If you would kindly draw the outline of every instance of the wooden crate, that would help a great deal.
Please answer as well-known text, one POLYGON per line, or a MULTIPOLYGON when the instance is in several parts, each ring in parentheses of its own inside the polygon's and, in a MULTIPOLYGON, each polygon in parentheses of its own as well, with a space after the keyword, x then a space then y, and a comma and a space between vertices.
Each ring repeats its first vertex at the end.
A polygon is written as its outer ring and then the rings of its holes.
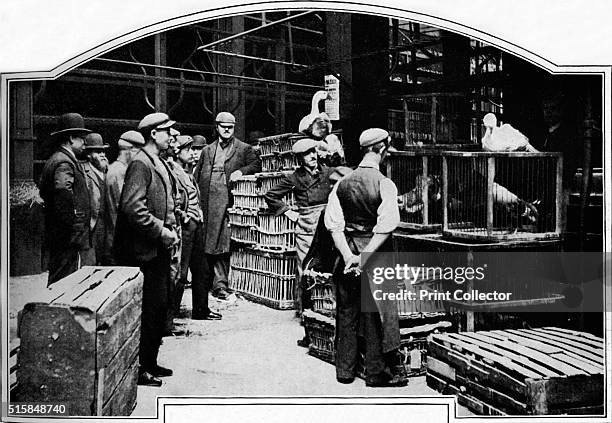
POLYGON ((477 414, 510 414, 514 415, 553 414, 597 414, 603 412, 604 384, 604 339, 586 333, 551 327, 546 328, 497 331, 485 331, 456 334, 435 334, 428 338, 427 384, 443 393, 460 393, 466 396, 460 400, 477 414))
POLYGON ((309 354, 322 360, 334 364, 335 362, 335 319, 325 315, 309 310, 304 310, 302 315, 305 331, 310 341, 308 349, 309 354))
POLYGON ((26 304, 19 317, 19 330, 20 344, 17 360, 17 387, 13 401, 26 402, 49 402, 65 404, 70 415, 114 415, 129 416, 136 404, 141 307, 143 278, 138 268, 124 267, 85 267, 52 285, 37 301, 26 304))
POLYGON ((312 310, 317 313, 333 318, 335 315, 336 306, 335 295, 335 287, 331 278, 331 274, 327 273, 321 273, 311 270, 305 270, 303 274, 307 287, 310 292, 310 297, 312 304, 312 310))

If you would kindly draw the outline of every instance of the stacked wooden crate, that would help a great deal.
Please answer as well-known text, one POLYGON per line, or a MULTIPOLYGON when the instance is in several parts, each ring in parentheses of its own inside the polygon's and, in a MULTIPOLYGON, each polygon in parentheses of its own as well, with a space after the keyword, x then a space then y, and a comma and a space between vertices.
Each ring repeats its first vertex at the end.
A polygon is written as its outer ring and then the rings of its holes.
POLYGON ((535 329, 485 331, 456 334, 438 334, 430 336, 428 340, 429 355, 427 359, 427 382, 429 386, 445 394, 456 394, 459 402, 478 414, 490 415, 565 414, 603 414, 604 382, 604 342, 602 338, 586 333, 551 327, 535 329))
POLYGON ((26 304, 19 317, 20 346, 17 357, 17 386, 10 400, 18 402, 57 403, 65 404, 69 415, 76 416, 100 415, 129 416, 136 405, 141 306, 143 277, 138 268, 118 267, 85 267, 52 285, 37 301, 26 304))
MULTIPOLYGON (((230 287, 241 293, 248 299, 278 309, 293 309, 295 299, 295 224, 284 215, 276 216, 268 211, 263 195, 280 181, 282 177, 291 172, 298 166, 291 152, 292 143, 300 137, 295 134, 282 134, 258 139, 261 155, 263 172, 239 178, 234 185, 232 192, 234 201, 232 208, 228 210, 230 222, 231 238, 239 246, 232 254, 230 262, 230 287)), ((283 200, 288 206, 294 207, 294 198, 292 192, 283 200)))

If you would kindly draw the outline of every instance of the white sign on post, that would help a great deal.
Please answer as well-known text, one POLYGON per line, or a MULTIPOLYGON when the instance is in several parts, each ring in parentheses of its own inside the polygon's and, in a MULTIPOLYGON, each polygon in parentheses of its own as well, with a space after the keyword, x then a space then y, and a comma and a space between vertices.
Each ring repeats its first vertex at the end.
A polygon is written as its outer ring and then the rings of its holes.
POLYGON ((330 120, 340 120, 339 107, 339 87, 340 89, 339 79, 332 75, 325 75, 325 89, 328 93, 328 97, 325 102, 325 113, 329 116, 330 120))

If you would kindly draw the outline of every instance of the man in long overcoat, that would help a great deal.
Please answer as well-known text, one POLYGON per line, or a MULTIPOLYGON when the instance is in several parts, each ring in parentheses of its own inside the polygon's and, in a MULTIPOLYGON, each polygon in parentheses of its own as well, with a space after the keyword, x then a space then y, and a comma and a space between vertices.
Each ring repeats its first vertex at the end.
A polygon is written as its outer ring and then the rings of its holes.
MULTIPOLYGON (((227 210, 232 206, 231 184, 243 175, 253 174, 261 171, 261 161, 254 149, 249 145, 234 137, 235 116, 228 112, 220 112, 216 118, 216 126, 219 137, 213 142, 204 148, 194 172, 195 179, 199 186, 201 197, 201 206, 203 214, 204 251, 208 266, 205 277, 212 280, 217 276, 213 286, 212 294, 217 297, 223 299, 227 298, 230 243, 230 233, 227 210)), ((211 287, 211 282, 205 284, 211 287)))
POLYGON ((84 172, 77 160, 82 153, 86 134, 92 131, 84 128, 84 118, 78 113, 67 113, 60 117, 57 131, 51 134, 58 147, 54 154, 48 159, 44 166, 39 184, 40 194, 45 203, 45 219, 46 243, 49 253, 49 268, 48 286, 77 270, 79 266, 80 254, 90 248, 89 225, 91 213, 89 195, 84 172))
POLYGON ((170 277, 172 250, 179 242, 175 212, 176 184, 169 168, 159 157, 159 153, 168 149, 170 137, 170 128, 176 123, 163 113, 153 113, 142 119, 138 128, 146 140, 146 144, 133 158, 126 173, 118 212, 115 239, 115 251, 118 265, 139 266, 144 276, 143 290, 139 360, 140 365, 138 383, 142 385, 161 386, 161 381, 158 377, 169 376, 173 374, 172 370, 160 366, 157 362, 158 353, 165 328, 167 314, 173 297, 173 285, 170 277))

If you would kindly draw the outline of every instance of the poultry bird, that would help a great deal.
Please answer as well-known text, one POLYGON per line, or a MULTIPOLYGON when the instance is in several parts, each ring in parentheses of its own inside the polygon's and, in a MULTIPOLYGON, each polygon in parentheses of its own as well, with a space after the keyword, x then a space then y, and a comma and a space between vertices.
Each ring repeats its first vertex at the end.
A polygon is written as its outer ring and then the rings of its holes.
POLYGON ((528 138, 509 124, 503 124, 498 127, 496 115, 492 113, 488 113, 483 117, 483 122, 486 129, 483 137, 481 141, 483 150, 488 151, 505 151, 509 152, 516 151, 539 152, 529 142, 528 138))

